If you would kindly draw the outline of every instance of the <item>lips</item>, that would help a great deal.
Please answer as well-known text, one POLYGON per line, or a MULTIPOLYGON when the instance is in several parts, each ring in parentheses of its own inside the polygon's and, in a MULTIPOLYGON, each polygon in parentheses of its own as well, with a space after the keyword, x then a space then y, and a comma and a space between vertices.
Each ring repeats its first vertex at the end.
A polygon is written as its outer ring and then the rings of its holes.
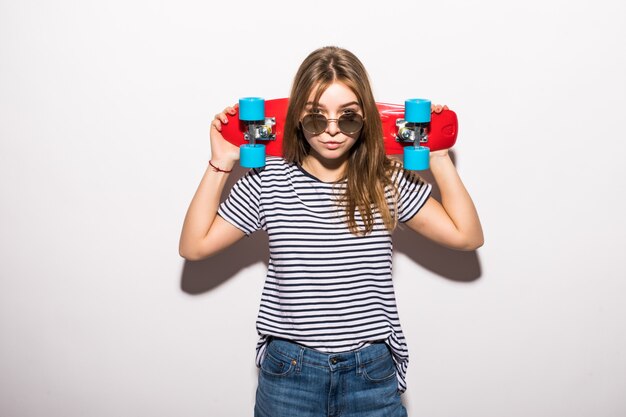
POLYGON ((342 145, 342 142, 328 141, 330 142, 322 142, 325 147, 332 150, 337 148, 342 145))

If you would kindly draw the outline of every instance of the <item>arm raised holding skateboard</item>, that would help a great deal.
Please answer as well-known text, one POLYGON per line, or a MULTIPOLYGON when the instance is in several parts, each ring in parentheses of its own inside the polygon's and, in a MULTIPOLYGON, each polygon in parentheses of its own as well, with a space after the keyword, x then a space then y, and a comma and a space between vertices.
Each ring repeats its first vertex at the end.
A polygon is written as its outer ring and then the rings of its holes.
POLYGON ((430 197, 417 214, 406 223, 410 228, 435 242, 452 249, 461 250, 474 250, 483 245, 484 239, 479 217, 473 202, 448 154, 448 149, 430 153, 430 169, 441 193, 441 203, 430 197))
MULTIPOLYGON (((484 237, 476 208, 453 163, 446 148, 430 152, 430 170, 441 192, 441 203, 430 197, 417 214, 406 223, 408 227, 435 242, 452 249, 461 250, 475 250, 484 244, 484 237)), ((438 114, 445 110, 449 110, 447 105, 432 105, 431 109, 433 113, 438 114)))
POLYGON ((186 214, 180 238, 179 249, 180 255, 188 260, 201 260, 233 244, 244 236, 243 232, 217 215, 220 198, 229 174, 239 158, 239 148, 226 141, 221 134, 222 126, 228 123, 227 115, 236 115, 236 106, 233 106, 216 115, 211 124, 210 130, 211 150, 211 159, 186 214))
MULTIPOLYGON (((485 242, 478 214, 473 202, 458 173, 448 153, 448 147, 430 152, 429 164, 430 170, 441 192, 441 203, 431 197, 418 213, 406 223, 408 227, 431 240, 449 248, 459 250, 475 250, 485 242)), ((432 112, 438 114, 449 108, 444 105, 432 105, 432 112)))

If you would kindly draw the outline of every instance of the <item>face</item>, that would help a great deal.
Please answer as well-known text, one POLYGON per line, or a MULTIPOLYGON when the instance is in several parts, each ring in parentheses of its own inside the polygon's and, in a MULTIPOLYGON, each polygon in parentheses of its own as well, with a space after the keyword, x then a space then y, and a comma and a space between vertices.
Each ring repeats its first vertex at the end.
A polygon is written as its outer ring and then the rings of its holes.
POLYGON ((321 133, 312 133, 305 128, 301 126, 305 137, 311 148, 309 156, 324 162, 342 162, 347 160, 351 148, 359 137, 360 132, 358 118, 363 114, 356 95, 343 83, 335 82, 326 89, 321 96, 317 105, 313 104, 314 91, 310 96, 301 119, 310 114, 320 114, 330 119, 325 127, 323 121, 314 125, 319 128, 308 130, 321 131, 321 133), (343 116, 342 122, 336 120, 343 116), (356 124, 353 119, 357 119, 356 124), (357 126, 356 132, 354 127, 357 126))

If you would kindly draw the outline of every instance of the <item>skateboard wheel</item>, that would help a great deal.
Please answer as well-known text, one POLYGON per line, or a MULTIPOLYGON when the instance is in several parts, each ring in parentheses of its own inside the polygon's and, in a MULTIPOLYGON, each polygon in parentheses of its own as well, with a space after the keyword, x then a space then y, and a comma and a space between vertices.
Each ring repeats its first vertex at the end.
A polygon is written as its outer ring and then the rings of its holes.
POLYGON ((405 120, 410 123, 427 123, 431 121, 431 101, 426 99, 421 99, 418 98, 414 99, 409 99, 405 101, 405 120))
POLYGON ((239 99, 239 119, 243 121, 260 121, 265 119, 264 105, 265 103, 264 99, 257 97, 247 97, 239 99))
POLYGON ((240 146, 240 165, 245 168, 259 168, 265 166, 265 145, 259 144, 245 144, 240 146))
POLYGON ((429 153, 430 151, 428 147, 423 147, 421 146, 416 148, 412 146, 408 146, 404 148, 404 168, 408 170, 425 170, 429 168, 429 153))

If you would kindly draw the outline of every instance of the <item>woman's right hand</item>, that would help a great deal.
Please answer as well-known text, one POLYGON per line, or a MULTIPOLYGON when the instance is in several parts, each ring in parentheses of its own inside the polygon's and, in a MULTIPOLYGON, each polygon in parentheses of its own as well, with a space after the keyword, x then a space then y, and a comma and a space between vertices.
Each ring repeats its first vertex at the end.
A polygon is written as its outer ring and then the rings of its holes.
POLYGON ((211 159, 212 163, 222 169, 229 170, 232 168, 239 159, 239 148, 225 140, 221 133, 222 125, 228 123, 228 115, 233 116, 237 113, 238 103, 233 106, 226 107, 221 113, 216 114, 211 123, 210 133, 211 151, 211 159))

